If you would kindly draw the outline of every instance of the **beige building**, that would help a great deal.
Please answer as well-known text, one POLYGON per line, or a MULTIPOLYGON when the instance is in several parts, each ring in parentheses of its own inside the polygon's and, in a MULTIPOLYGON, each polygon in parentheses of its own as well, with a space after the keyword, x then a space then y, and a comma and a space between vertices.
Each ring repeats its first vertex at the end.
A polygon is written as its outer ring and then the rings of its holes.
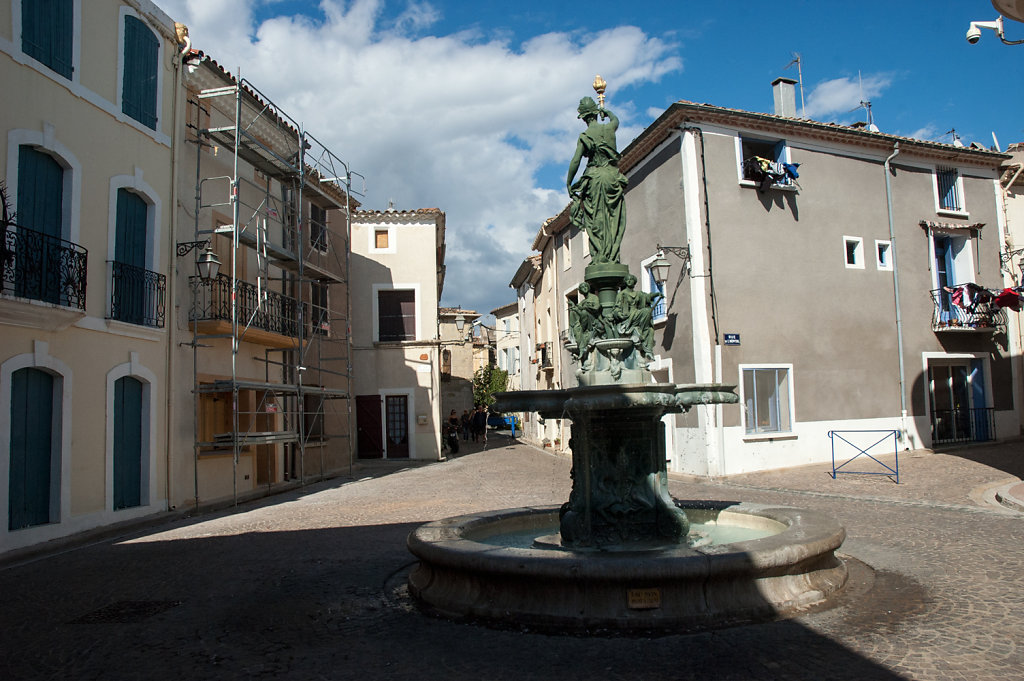
POLYGON ((0 553, 167 509, 168 377, 173 269, 175 204, 179 197, 173 175, 182 75, 173 21, 148 0, 69 1, 52 3, 10 2, 0 14, 0 77, 6 94, 0 114, 0 150, 6 194, 0 302, 0 453, 0 553))
POLYGON ((490 311, 495 318, 495 338, 496 364, 498 368, 508 373, 508 386, 510 390, 521 390, 521 376, 522 370, 521 363, 519 311, 519 306, 517 302, 513 302, 490 311))
POLYGON ((174 385, 191 387, 174 391, 170 497, 172 506, 250 497, 350 470, 352 455, 349 400, 350 355, 347 334, 348 217, 357 205, 349 182, 354 175, 342 161, 249 82, 235 79, 204 53, 193 50, 185 57, 183 135, 178 151, 180 203, 177 272, 173 312, 174 332, 180 340, 172 345, 174 385), (212 255, 220 262, 219 275, 204 276, 194 263, 212 255))
POLYGON ((352 218, 350 280, 351 284, 354 374, 352 391, 356 399, 357 454, 359 458, 408 459, 441 459, 441 340, 439 336, 438 306, 444 282, 445 215, 435 208, 406 211, 358 211, 352 218))
POLYGON ((447 419, 453 409, 461 417, 463 411, 472 410, 474 405, 473 386, 473 378, 475 370, 475 349, 476 339, 473 333, 480 315, 474 311, 460 308, 449 308, 441 307, 438 312, 438 334, 440 345, 441 414, 443 419, 447 419))

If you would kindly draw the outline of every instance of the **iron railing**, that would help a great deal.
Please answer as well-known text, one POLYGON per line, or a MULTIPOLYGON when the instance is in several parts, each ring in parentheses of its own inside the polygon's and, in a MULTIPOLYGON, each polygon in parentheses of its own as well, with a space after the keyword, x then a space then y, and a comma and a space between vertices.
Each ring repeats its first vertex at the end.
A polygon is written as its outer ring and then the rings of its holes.
POLYGON ((967 408, 940 410, 934 410, 932 414, 932 438, 933 444, 941 444, 994 441, 996 437, 994 407, 984 408, 967 408))
POLYGON ((163 329, 165 322, 166 276, 143 268, 116 261, 109 261, 112 282, 109 318, 122 322, 163 329))
POLYGON ((4 226, 3 240, 0 244, 0 266, 2 270, 2 293, 82 310, 86 310, 87 252, 85 248, 66 240, 13 224, 4 226))
MULTIPOLYGON (((237 312, 239 326, 255 328, 291 337, 299 336, 298 303, 295 299, 274 291, 262 290, 263 300, 259 300, 261 293, 256 285, 240 280, 236 280, 238 308, 237 312)), ((231 277, 220 273, 215 280, 204 280, 197 276, 190 277, 189 282, 193 292, 193 307, 190 313, 190 321, 231 321, 231 277)))
POLYGON ((961 306, 953 302, 953 293, 941 288, 930 291, 933 305, 932 331, 983 331, 993 332, 1005 329, 1007 321, 1005 310, 992 305, 991 300, 979 300, 961 306))

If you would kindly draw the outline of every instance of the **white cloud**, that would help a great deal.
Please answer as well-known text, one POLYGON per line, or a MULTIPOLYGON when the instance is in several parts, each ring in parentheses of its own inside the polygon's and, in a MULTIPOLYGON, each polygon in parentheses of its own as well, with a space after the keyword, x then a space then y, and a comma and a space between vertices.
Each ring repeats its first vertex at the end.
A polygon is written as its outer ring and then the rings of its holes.
POLYGON ((807 95, 806 114, 809 118, 820 119, 837 116, 843 119, 863 101, 869 101, 881 94, 891 83, 891 77, 880 75, 863 76, 860 80, 846 77, 829 80, 820 83, 807 95))
POLYGON ((635 109, 622 93, 631 85, 654 81, 682 67, 675 46, 633 27, 619 27, 594 34, 548 33, 515 45, 506 40, 482 40, 479 34, 424 35, 440 16, 427 2, 411 2, 397 18, 384 18, 382 0, 321 0, 318 16, 278 16, 255 23, 255 0, 160 0, 168 14, 189 26, 193 44, 233 71, 239 64, 244 76, 367 179, 366 208, 384 208, 391 198, 398 209, 437 207, 447 212, 448 268, 444 299, 487 311, 513 299, 507 285, 544 219, 560 211, 568 200, 563 189, 538 186, 536 177, 543 164, 567 164, 581 126, 574 112, 580 97, 593 94, 589 85, 596 71, 609 82, 608 103, 621 117, 620 148, 640 129, 629 123, 635 109))

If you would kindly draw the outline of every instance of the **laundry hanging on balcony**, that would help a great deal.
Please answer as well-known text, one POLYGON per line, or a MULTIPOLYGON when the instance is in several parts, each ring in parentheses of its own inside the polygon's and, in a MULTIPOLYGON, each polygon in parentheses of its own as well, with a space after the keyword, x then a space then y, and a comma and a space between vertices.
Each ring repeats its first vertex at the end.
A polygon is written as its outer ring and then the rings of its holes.
POLYGON ((774 185, 779 184, 785 185, 794 184, 799 175, 797 170, 800 164, 774 161, 761 157, 754 156, 746 159, 744 163, 744 176, 758 183, 758 190, 762 193, 774 185))
POLYGON ((1000 291, 990 290, 973 283, 967 283, 952 287, 943 287, 944 292, 949 293, 952 303, 968 312, 976 312, 981 305, 991 305, 994 311, 1004 308, 1019 311, 1024 303, 1024 286, 1013 288, 1007 288, 1000 291))

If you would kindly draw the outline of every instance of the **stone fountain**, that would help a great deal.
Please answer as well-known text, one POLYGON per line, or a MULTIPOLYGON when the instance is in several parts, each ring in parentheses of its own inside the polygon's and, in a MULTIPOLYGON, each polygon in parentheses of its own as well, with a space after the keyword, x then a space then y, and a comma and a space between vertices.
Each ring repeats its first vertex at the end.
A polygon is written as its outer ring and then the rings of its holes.
POLYGON ((618 118, 603 106, 604 82, 594 81, 600 104, 585 96, 577 111, 588 128, 580 137, 568 174, 572 220, 590 239, 592 264, 586 268, 578 302, 570 304, 570 337, 566 347, 574 360, 579 387, 564 390, 500 393, 493 408, 502 412, 535 411, 543 418, 571 418, 572 491, 562 506, 492 511, 428 523, 410 534, 408 546, 419 562, 408 578, 409 591, 426 611, 445 616, 559 629, 693 630, 783 616, 828 600, 846 583, 846 565, 834 555, 846 533, 831 517, 804 510, 729 503, 677 503, 668 492, 662 416, 702 404, 737 403, 734 386, 654 384, 648 369, 653 347, 652 310, 660 295, 635 291, 636 279, 618 259, 625 226, 624 193, 627 179, 618 171, 615 138, 618 118), (583 157, 589 160, 580 180, 574 181, 583 157))

